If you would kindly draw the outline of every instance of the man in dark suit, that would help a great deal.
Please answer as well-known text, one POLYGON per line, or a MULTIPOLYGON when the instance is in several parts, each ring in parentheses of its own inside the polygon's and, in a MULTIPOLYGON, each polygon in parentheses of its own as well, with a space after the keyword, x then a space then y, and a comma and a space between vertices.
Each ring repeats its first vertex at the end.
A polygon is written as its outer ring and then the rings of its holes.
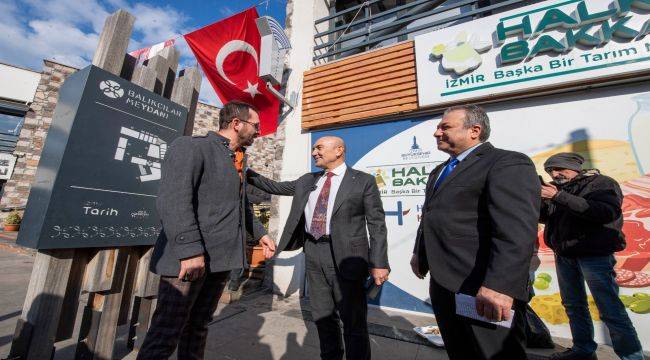
POLYGON ((447 109, 434 134, 439 149, 449 154, 451 158, 431 171, 427 185, 421 220, 411 265, 415 274, 422 278, 428 270, 431 274, 430 293, 433 309, 450 359, 525 359, 524 342, 524 314, 527 297, 528 272, 537 233, 540 185, 532 161, 525 155, 495 148, 487 141, 490 132, 488 115, 474 104, 447 109), (456 315, 455 293, 461 293, 476 297, 476 311, 494 322, 510 319, 510 309, 515 310, 511 329, 456 315))
POLYGON ((198 137, 183 136, 171 143, 162 168, 162 176, 157 205, 163 228, 155 245, 151 263, 151 271, 161 275, 156 309, 150 327, 137 359, 165 359, 171 356, 178 344, 178 357, 184 359, 202 359, 207 335, 207 325, 211 320, 231 269, 247 268, 246 255, 246 230, 264 246, 267 257, 271 256, 274 243, 266 234, 265 229, 254 216, 246 196, 246 182, 242 180, 246 170, 245 147, 251 144, 258 134, 259 118, 256 110, 248 104, 231 101, 220 110, 219 119, 220 132, 198 137))
POLYGON ((318 139, 312 149, 312 155, 316 163, 323 171, 308 173, 293 182, 275 182, 248 170, 248 182, 271 194, 294 196, 291 208, 277 251, 294 250, 304 247, 309 295, 312 315, 318 330, 322 359, 342 359, 344 351, 338 319, 342 319, 346 359, 363 360, 370 359, 370 346, 367 325, 367 309, 364 282, 370 273, 378 287, 388 279, 389 270, 387 251, 385 216, 378 188, 373 176, 346 166, 345 161, 345 145, 342 139, 328 136, 318 139))

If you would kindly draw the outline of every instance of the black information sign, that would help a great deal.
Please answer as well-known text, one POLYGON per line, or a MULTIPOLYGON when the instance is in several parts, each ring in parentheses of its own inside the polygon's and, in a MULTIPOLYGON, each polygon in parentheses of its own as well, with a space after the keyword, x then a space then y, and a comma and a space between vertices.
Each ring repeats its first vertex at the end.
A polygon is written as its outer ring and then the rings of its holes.
POLYGON ((170 142, 182 135, 188 111, 182 106, 94 66, 89 66, 70 76, 60 90, 59 99, 33 184, 18 240, 19 245, 42 249, 146 245, 154 244, 160 229, 155 205, 161 174, 161 164, 170 142))

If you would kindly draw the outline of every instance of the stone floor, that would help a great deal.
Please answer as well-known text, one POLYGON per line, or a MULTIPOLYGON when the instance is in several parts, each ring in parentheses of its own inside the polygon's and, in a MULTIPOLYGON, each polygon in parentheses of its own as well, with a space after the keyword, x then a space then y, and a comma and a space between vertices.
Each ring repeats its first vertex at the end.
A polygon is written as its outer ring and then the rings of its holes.
MULTIPOLYGON (((279 298, 260 288, 246 295, 239 302, 220 305, 211 324, 206 350, 206 359, 251 360, 302 360, 319 358, 318 339, 314 323, 310 319, 308 304, 296 297, 279 298)), ((430 323, 432 318, 372 309, 369 314, 373 360, 384 360, 448 359, 444 350, 428 345, 412 331, 412 327, 430 323)), ((15 246, 0 237, 0 308, 0 360, 8 355, 16 322, 21 310, 34 259, 33 253, 15 246)), ((73 354, 73 344, 68 341, 56 344, 55 359, 71 359, 73 354)), ((122 328, 120 337, 116 343, 117 358, 134 359, 136 354, 129 354, 124 346, 126 329, 122 328)), ((602 345, 598 353, 599 359, 617 359, 610 348, 602 345)), ((530 351, 530 359, 545 359, 551 350, 530 351)), ((557 343, 564 346, 571 345, 567 340, 556 339, 557 343)))

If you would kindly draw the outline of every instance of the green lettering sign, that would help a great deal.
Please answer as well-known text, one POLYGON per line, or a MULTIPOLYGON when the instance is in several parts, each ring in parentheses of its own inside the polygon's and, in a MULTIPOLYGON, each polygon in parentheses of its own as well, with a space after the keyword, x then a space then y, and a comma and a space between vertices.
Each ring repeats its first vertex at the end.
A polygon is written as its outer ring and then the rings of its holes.
POLYGON ((527 41, 520 40, 520 41, 513 42, 502 46, 500 54, 502 63, 508 63, 517 62, 525 59, 529 50, 527 41))
POLYGON ((578 25, 578 23, 575 19, 558 9, 549 9, 544 15, 537 26, 534 32, 536 35, 546 30, 555 28, 559 26, 566 28, 570 28, 578 25))
POLYGON ((634 39, 638 35, 638 31, 632 29, 625 26, 625 24, 632 16, 628 16, 621 18, 614 23, 611 27, 608 22, 602 22, 601 29, 597 32, 603 43, 610 41, 613 35, 625 39, 634 39))
POLYGON ((617 11, 614 7, 607 10, 590 14, 587 8, 585 0, 577 4, 577 8, 575 14, 578 22, 582 25, 603 21, 608 19, 615 15, 617 11))
POLYGON ((600 37, 591 35, 587 32, 593 28, 593 24, 589 25, 586 25, 582 27, 576 32, 569 30, 566 32, 566 36, 564 44, 567 49, 570 49, 574 47, 576 43, 578 43, 584 46, 591 47, 598 46, 601 42, 600 37))
POLYGON ((497 26, 497 37, 498 43, 503 43, 508 37, 517 35, 521 33, 525 39, 532 35, 532 29, 530 19, 528 15, 526 15, 520 20, 523 21, 519 24, 510 26, 505 26, 503 22, 499 22, 497 26))
POLYGON ((649 34, 650 34, 650 19, 646 21, 640 30, 639 35, 639 36, 643 36, 649 34))
POLYGON ((567 49, 559 42, 552 37, 548 35, 542 35, 539 39, 535 45, 530 52, 529 57, 533 57, 540 53, 549 51, 553 51, 559 53, 563 52, 567 49))
POLYGON ((626 15, 630 11, 632 6, 642 10, 650 10, 650 0, 614 0, 614 5, 617 10, 617 14, 620 16, 626 15))

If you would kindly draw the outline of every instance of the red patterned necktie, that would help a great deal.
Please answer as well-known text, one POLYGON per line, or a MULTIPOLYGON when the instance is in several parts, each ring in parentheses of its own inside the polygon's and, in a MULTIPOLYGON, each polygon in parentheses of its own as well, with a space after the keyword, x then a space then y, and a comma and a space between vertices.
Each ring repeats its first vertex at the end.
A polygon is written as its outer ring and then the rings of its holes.
POLYGON ((327 210, 330 191, 331 185, 331 179, 334 174, 331 172, 326 173, 327 178, 319 195, 313 213, 310 230, 311 235, 316 239, 318 239, 322 236, 326 234, 327 214, 327 210))

